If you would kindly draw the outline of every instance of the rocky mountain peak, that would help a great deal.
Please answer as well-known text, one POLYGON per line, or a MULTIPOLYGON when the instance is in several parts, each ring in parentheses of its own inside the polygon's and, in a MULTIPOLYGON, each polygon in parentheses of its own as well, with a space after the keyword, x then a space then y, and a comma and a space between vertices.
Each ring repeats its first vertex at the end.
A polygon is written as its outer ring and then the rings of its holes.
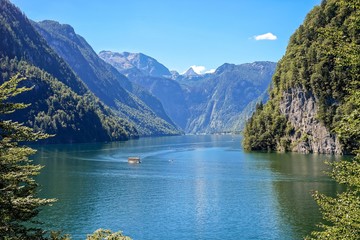
POLYGON ((155 59, 142 53, 134 53, 126 52, 120 53, 108 51, 102 51, 98 54, 102 59, 108 62, 117 68, 117 70, 124 74, 129 75, 139 75, 139 71, 140 73, 146 76, 159 77, 171 77, 171 73, 170 73, 169 69, 155 59))
POLYGON ((39 22, 40 25, 45 26, 50 30, 59 34, 60 35, 61 35, 75 39, 77 35, 75 32, 74 28, 68 24, 62 24, 56 21, 50 20, 44 20, 39 22))
POLYGON ((191 66, 183 75, 183 76, 190 77, 195 77, 199 76, 199 74, 195 72, 195 71, 191 66))

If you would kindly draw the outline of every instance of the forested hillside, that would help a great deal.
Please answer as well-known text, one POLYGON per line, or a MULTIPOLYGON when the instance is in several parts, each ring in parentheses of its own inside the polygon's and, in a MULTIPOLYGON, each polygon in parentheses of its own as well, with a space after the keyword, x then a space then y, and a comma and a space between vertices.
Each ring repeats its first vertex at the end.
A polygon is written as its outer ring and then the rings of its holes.
POLYGON ((358 112, 356 105, 351 103, 353 96, 359 92, 360 88, 359 78, 360 66, 360 33, 359 1, 348 1, 324 0, 321 5, 314 8, 307 16, 304 22, 291 37, 285 55, 278 64, 272 83, 273 87, 270 92, 270 100, 263 106, 258 106, 257 110, 246 126, 244 133, 244 148, 251 150, 273 150, 307 152, 324 153, 348 153, 357 148, 359 136, 358 132, 353 136, 338 131, 340 122, 350 114, 358 112))
POLYGON ((172 135, 181 133, 167 115, 158 99, 145 90, 130 81, 109 64, 103 61, 94 51, 84 38, 75 33, 74 29, 69 25, 48 20, 37 23, 33 22, 33 24, 37 30, 44 38, 51 47, 64 59, 87 86, 100 100, 116 111, 118 115, 132 123, 138 130, 140 135, 146 136, 172 135))
POLYGON ((24 122, 37 130, 45 131, 50 134, 56 134, 56 136, 47 140, 49 142, 83 142, 122 140, 138 136, 137 130, 129 122, 114 115, 114 113, 94 96, 63 60, 52 50, 34 29, 27 18, 16 7, 6 0, 1 0, 0 5, 0 56, 1 70, 0 83, 8 80, 17 73, 29 80, 23 82, 29 87, 33 86, 32 90, 21 95, 16 101, 32 104, 31 106, 6 117, 15 121, 24 122))

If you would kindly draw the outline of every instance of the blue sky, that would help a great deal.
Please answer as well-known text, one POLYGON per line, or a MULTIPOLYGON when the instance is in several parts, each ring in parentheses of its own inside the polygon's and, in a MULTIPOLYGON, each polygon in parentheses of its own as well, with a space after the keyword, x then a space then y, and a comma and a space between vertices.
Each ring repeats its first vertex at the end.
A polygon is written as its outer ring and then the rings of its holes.
POLYGON ((41 0, 10 0, 17 6, 31 19, 37 21, 48 19, 72 25, 77 33, 84 37, 97 52, 103 50, 141 52, 153 57, 170 69, 182 72, 193 65, 200 66, 199 70, 207 71, 216 68, 224 63, 233 63, 238 64, 256 61, 277 61, 284 55, 289 38, 303 21, 307 13, 316 5, 320 4, 321 0, 206 0, 105 0, 101 1, 81 0, 63 0, 59 1, 41 0), (256 40, 257 36, 266 40, 256 40))

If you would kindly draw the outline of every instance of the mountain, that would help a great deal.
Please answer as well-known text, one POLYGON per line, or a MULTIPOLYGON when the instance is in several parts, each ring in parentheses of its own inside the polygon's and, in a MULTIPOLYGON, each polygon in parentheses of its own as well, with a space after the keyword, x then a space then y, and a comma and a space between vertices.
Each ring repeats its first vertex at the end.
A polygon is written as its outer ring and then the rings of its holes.
POLYGON ((197 77, 199 76, 198 72, 197 74, 191 66, 184 74, 181 74, 185 77, 197 77))
POLYGON ((191 118, 187 124, 186 132, 193 133, 201 133, 238 132, 242 130, 243 123, 250 113, 247 106, 253 102, 257 102, 266 98, 257 99, 265 93, 268 87, 276 67, 276 63, 270 62, 255 62, 253 63, 236 65, 234 64, 225 64, 221 66, 212 74, 204 75, 201 80, 197 80, 190 85, 185 85, 188 80, 184 79, 181 81, 184 82, 183 88, 187 87, 188 91, 186 100, 188 103, 191 118), (246 109, 246 112, 242 112, 246 109))
POLYGON ((98 54, 102 59, 110 64, 114 67, 121 73, 125 74, 132 82, 146 89, 153 95, 161 101, 166 113, 177 126, 184 130, 186 127, 187 120, 189 116, 187 104, 185 101, 185 96, 183 90, 178 82, 172 80, 170 76, 172 75, 166 67, 154 59, 141 53, 119 53, 107 51, 102 51, 98 54), (164 76, 158 76, 148 71, 144 71, 144 69, 153 69, 153 72, 161 72, 167 74, 164 76), (142 59, 141 69, 138 68, 135 59, 142 59), (132 60, 131 64, 126 64, 125 62, 129 61, 132 60), (150 63, 150 66, 145 66, 145 63, 150 63))
POLYGON ((122 73, 127 76, 131 75, 134 76, 139 76, 139 75, 155 77, 168 77, 170 78, 172 74, 170 73, 169 69, 155 59, 144 54, 140 53, 131 53, 127 52, 119 53, 108 51, 101 51, 99 54, 100 57, 112 65, 122 73))
POLYGON ((144 136, 181 134, 166 114, 159 100, 143 89, 129 81, 128 79, 109 64, 103 61, 94 51, 84 38, 76 34, 73 28, 69 25, 47 20, 37 23, 33 22, 33 25, 44 38, 47 42, 70 66, 73 70, 84 82, 90 90, 106 104, 116 111, 118 115, 134 124, 138 130, 140 135, 144 136))
POLYGON ((171 79, 176 80, 180 75, 177 71, 173 70, 169 72, 171 73, 171 79))
POLYGON ((350 133, 343 131, 345 122, 350 126, 349 119, 355 116, 359 110, 356 104, 352 104, 351 100, 356 99, 355 94, 360 91, 359 74, 360 70, 359 59, 360 54, 359 39, 359 19, 358 4, 353 1, 344 1, 328 0, 322 2, 320 6, 316 6, 307 16, 304 22, 291 37, 285 54, 279 63, 272 81, 273 86, 270 95, 270 100, 263 106, 259 106, 256 112, 246 125, 244 135, 244 148, 251 150, 273 150, 336 154, 343 153, 348 153, 357 148, 356 133, 350 133))
POLYGON ((20 95, 11 101, 31 103, 30 107, 9 115, 10 119, 24 123, 38 130, 57 135, 47 140, 49 142, 59 143, 68 142, 86 142, 101 141, 124 140, 130 137, 137 137, 138 133, 134 126, 124 119, 118 117, 112 111, 90 92, 83 82, 75 75, 66 62, 57 55, 37 32, 23 13, 7 0, 0 0, 0 59, 1 67, 0 84, 16 74, 20 74, 28 79, 22 83, 28 86, 33 86, 33 90, 20 95))
POLYGON ((268 62, 257 62, 250 64, 234 65, 236 64, 225 64, 219 67, 214 73, 199 75, 191 67, 185 74, 180 75, 176 72, 172 71, 172 78, 164 77, 155 77, 145 74, 135 67, 124 69, 124 62, 123 57, 116 58, 124 54, 101 51, 100 55, 103 59, 111 64, 120 72, 127 71, 128 76, 131 81, 143 87, 159 99, 162 103, 166 112, 173 121, 187 133, 196 134, 204 134, 224 132, 240 132, 246 120, 250 117, 252 112, 255 108, 257 102, 266 99, 266 91, 268 87, 275 69, 276 63, 268 62), (259 99, 260 94, 264 97, 259 99))

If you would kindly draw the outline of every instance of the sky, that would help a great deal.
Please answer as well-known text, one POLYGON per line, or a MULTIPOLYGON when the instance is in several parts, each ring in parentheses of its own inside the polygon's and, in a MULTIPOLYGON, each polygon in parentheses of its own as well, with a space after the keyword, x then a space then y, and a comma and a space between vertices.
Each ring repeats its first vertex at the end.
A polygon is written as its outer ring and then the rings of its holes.
POLYGON ((64 24, 69 24, 74 28, 76 33, 85 38, 95 51, 108 50, 119 52, 140 52, 155 58, 171 70, 175 70, 181 73, 186 71, 191 65, 199 72, 211 71, 225 63, 241 64, 257 61, 278 61, 284 55, 289 38, 305 19, 307 13, 315 6, 320 4, 322 0, 101 0, 61 0, 57 1, 45 0, 10 0, 18 7, 33 21, 54 20, 64 24))

